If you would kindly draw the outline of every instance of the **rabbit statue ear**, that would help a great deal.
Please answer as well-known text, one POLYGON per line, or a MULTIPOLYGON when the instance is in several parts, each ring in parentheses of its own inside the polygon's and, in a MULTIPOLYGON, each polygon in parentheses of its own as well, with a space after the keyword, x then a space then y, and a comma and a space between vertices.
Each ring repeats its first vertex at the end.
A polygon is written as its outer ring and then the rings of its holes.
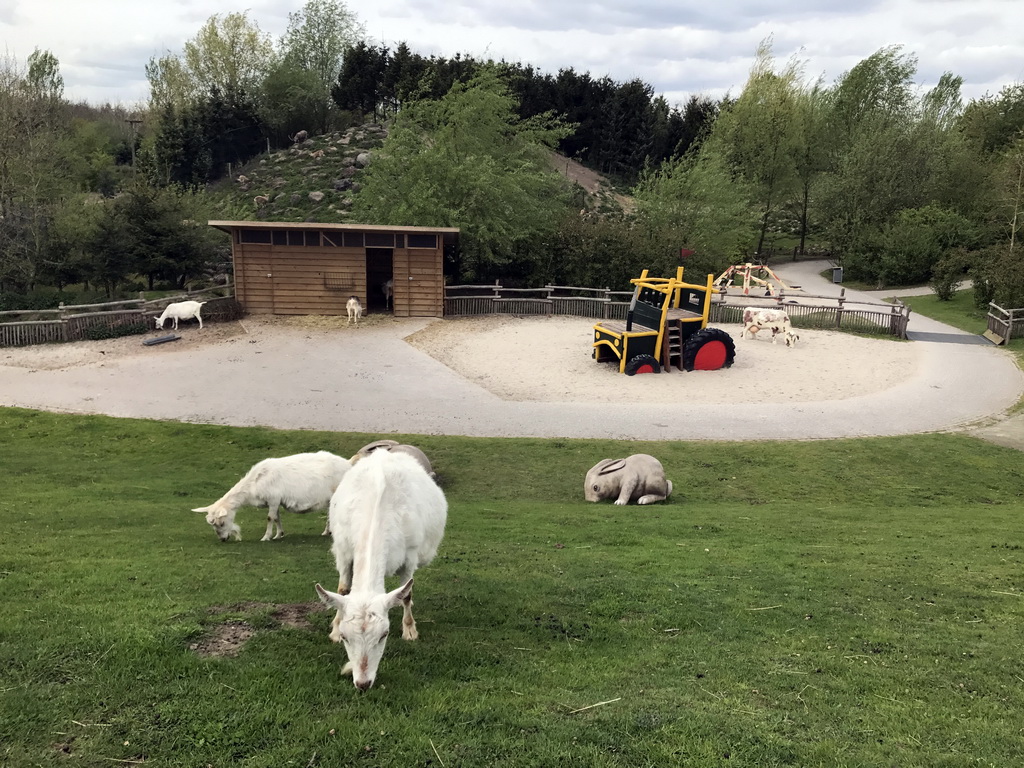
POLYGON ((626 459, 609 459, 598 465, 599 467, 598 475, 605 475, 619 470, 624 468, 626 464, 626 459))
POLYGON ((368 454, 379 449, 385 449, 389 450, 399 444, 397 441, 385 439, 373 442, 365 446, 361 451, 368 454))

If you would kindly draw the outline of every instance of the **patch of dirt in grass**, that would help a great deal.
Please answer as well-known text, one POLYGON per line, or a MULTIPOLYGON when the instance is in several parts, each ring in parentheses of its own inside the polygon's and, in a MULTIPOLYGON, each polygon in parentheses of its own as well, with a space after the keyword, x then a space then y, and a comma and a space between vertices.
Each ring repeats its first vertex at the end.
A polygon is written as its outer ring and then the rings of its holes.
MULTIPOLYGON (((189 649, 203 657, 233 657, 238 655, 247 641, 253 637, 258 630, 254 624, 241 619, 227 619, 211 626, 206 635, 198 641, 189 645, 189 649)), ((233 614, 243 614, 248 615, 269 613, 269 617, 283 627, 307 630, 313 628, 309 618, 310 613, 325 609, 320 603, 313 602, 309 603, 281 604, 248 601, 226 606, 212 606, 207 610, 210 615, 233 614)))
POLYGON ((60 741, 51 744, 51 748, 62 755, 68 757, 72 756, 74 737, 69 735, 60 741))
POLYGON ((250 624, 244 621, 236 620, 229 620, 213 626, 211 631, 199 641, 190 645, 189 649, 195 652, 200 656, 206 658, 213 658, 233 657, 237 656, 246 642, 256 633, 256 629, 250 624))

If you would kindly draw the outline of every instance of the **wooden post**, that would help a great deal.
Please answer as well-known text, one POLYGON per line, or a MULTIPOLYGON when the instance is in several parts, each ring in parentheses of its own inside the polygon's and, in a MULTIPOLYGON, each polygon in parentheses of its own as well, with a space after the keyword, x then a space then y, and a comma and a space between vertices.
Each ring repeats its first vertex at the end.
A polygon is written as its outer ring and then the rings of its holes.
POLYGON ((837 314, 837 320, 836 325, 837 329, 841 327, 842 316, 843 312, 843 306, 845 299, 845 288, 841 288, 841 292, 838 299, 837 314))

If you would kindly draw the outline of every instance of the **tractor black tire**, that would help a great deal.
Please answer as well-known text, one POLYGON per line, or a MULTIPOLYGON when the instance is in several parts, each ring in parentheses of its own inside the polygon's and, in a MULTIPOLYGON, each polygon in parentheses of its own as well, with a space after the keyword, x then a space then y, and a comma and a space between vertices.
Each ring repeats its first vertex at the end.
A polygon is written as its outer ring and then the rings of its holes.
POLYGON ((716 370, 729 367, 733 364, 735 357, 735 343, 729 334, 719 329, 711 328, 705 328, 694 333, 684 341, 681 355, 682 367, 687 371, 691 372, 695 370, 716 370))
POLYGON ((657 373, 661 373, 661 367, 659 361, 654 357, 650 355, 639 355, 626 362, 625 371, 626 375, 632 376, 636 374, 657 373))

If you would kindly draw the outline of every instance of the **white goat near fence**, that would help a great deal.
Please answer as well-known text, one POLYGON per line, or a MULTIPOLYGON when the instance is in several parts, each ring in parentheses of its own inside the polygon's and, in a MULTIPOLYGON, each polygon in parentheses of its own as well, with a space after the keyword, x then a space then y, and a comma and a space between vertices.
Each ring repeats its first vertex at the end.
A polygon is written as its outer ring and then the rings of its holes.
MULTIPOLYGON (((241 539, 240 528, 234 521, 237 510, 246 505, 268 507, 267 526, 263 541, 283 538, 284 532, 279 515, 280 506, 297 513, 326 508, 342 480, 352 466, 348 460, 326 451, 302 453, 284 457, 265 459, 257 463, 223 496, 211 505, 192 509, 207 515, 206 519, 223 542, 231 538, 241 539)), ((322 535, 330 534, 329 521, 322 535)))
POLYGON ((173 319, 173 326, 174 330, 178 329, 179 320, 186 320, 194 317, 198 320, 200 329, 204 326, 200 315, 201 307, 207 302, 189 301, 184 301, 169 304, 164 309, 161 315, 155 319, 157 329, 163 329, 166 319, 173 319))
POLYGON ((348 659, 342 673, 352 673, 355 686, 363 692, 372 686, 383 654, 390 627, 388 611, 403 604, 403 640, 416 640, 418 635, 412 611, 413 575, 417 568, 431 562, 443 537, 447 513, 447 502, 443 493, 414 458, 408 454, 377 450, 359 462, 345 476, 331 500, 329 520, 333 536, 333 551, 339 575, 338 593, 330 592, 317 583, 315 587, 322 601, 337 609, 330 634, 331 641, 344 643, 348 659), (402 585, 389 593, 385 588, 385 577, 397 573, 402 585))

